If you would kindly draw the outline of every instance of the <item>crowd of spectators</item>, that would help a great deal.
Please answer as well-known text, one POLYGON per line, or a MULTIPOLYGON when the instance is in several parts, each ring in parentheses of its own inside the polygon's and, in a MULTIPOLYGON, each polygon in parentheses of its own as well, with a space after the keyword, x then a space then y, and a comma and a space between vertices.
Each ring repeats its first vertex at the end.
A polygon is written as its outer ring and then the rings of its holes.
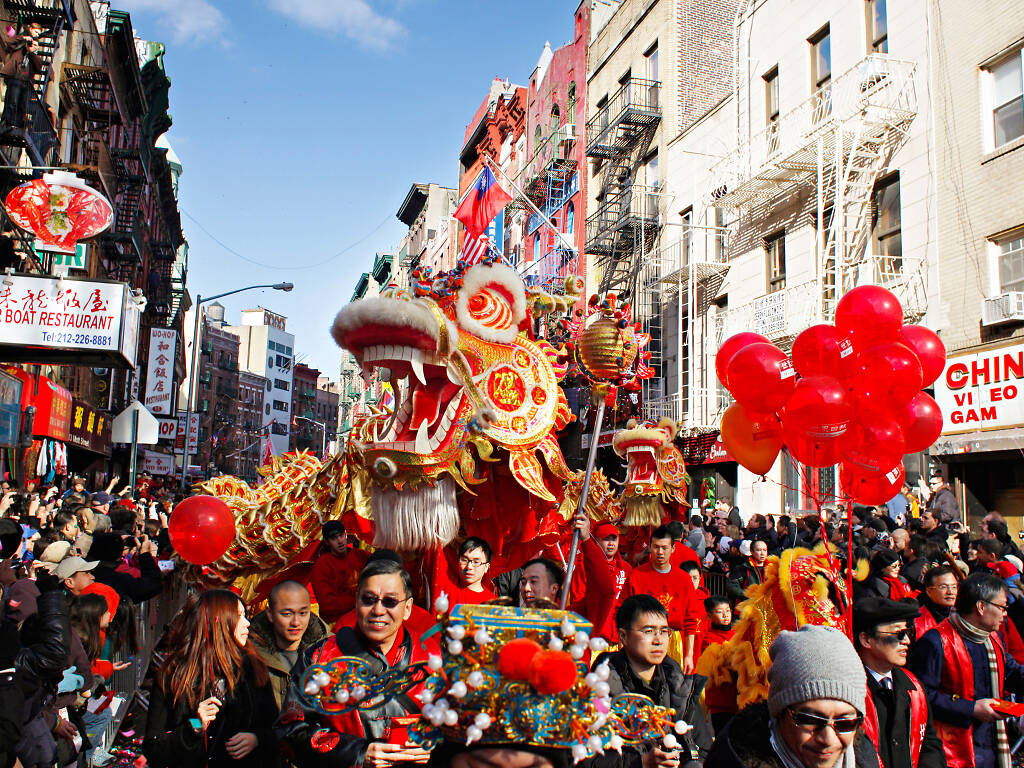
POLYGON ((0 766, 38 767, 112 764, 110 723, 121 716, 136 690, 118 690, 115 679, 133 664, 139 646, 137 614, 142 604, 162 593, 165 573, 174 567, 166 528, 175 498, 152 495, 134 502, 127 487, 112 495, 120 480, 116 476, 106 488, 89 493, 84 477, 72 477, 65 488, 53 483, 39 486, 31 482, 20 488, 4 480, 0 500, 0 586, 4 592, 0 606, 0 717, 3 721, 0 766))
MULTIPOLYGON (((793 768, 940 766, 1006 768, 1019 730, 1002 702, 1024 689, 1022 556, 1000 515, 991 512, 974 532, 965 527, 953 496, 941 478, 932 478, 926 493, 908 488, 884 507, 853 507, 849 532, 843 511, 745 518, 727 498, 706 504, 687 520, 637 532, 576 516, 564 540, 495 570, 493 547, 484 539, 470 536, 449 554, 412 561, 354 539, 338 520, 323 525, 321 549, 309 568, 273 585, 266 603, 252 609, 230 590, 198 589, 174 616, 139 691, 119 691, 113 681, 139 648, 133 611, 165 588, 173 556, 167 534, 172 497, 135 502, 111 496, 112 487, 88 495, 84 487, 4 490, 0 520, 4 588, 0 643, 0 766, 151 765, 155 768, 257 765, 393 768, 402 764, 485 765, 457 760, 458 744, 427 751, 409 740, 408 726, 420 713, 420 700, 402 695, 375 707, 329 716, 312 707, 296 684, 307 667, 345 655, 362 658, 376 675, 420 662, 439 652, 432 599, 443 591, 450 605, 499 601, 523 607, 556 608, 561 594, 612 647, 588 663, 607 664, 609 692, 644 694, 696 726, 671 746, 650 742, 590 758, 586 768, 663 768, 766 765, 793 768), (730 639, 745 590, 764 581, 768 558, 788 548, 831 541, 842 559, 852 532, 855 559, 867 565, 853 585, 853 642, 840 632, 817 627, 782 633, 771 649, 773 665, 767 702, 739 710, 736 679, 713 682, 695 673, 703 653, 730 639), (117 701, 139 703, 133 764, 111 746, 112 725, 121 719, 117 701), (571 581, 566 585, 569 534, 578 533, 580 547, 571 581)), ((547 755, 529 764, 543 768, 560 762, 547 755)))

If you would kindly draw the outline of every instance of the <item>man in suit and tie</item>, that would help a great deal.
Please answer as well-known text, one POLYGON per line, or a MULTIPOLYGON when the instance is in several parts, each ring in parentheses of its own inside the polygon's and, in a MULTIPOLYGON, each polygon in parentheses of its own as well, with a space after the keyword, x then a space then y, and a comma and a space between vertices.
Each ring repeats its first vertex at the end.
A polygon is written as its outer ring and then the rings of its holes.
POLYGON ((875 745, 883 768, 900 768, 905 765, 917 768, 943 768, 947 765, 942 744, 933 726, 924 689, 914 676, 904 669, 912 637, 910 627, 920 612, 916 604, 877 597, 869 597, 855 602, 853 612, 853 631, 856 649, 867 671, 868 693, 865 711, 864 730, 875 745))

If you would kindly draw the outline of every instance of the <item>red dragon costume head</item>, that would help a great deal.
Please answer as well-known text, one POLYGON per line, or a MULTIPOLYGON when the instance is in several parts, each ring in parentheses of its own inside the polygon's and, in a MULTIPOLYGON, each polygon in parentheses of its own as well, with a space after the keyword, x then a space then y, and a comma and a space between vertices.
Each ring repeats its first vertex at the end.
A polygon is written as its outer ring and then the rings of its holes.
POLYGON ((415 272, 412 293, 390 286, 379 296, 354 301, 339 311, 331 330, 338 344, 352 353, 366 373, 375 368, 380 378, 390 382, 396 396, 393 410, 368 417, 354 427, 350 450, 368 474, 373 519, 376 531, 375 545, 404 551, 428 549, 452 542, 463 523, 468 531, 478 529, 490 541, 521 542, 555 530, 563 484, 574 475, 566 465, 554 434, 573 418, 557 382, 566 372, 565 355, 545 341, 529 338, 537 294, 529 294, 517 272, 503 265, 482 263, 432 277, 428 270, 415 272), (459 504, 456 489, 469 490, 487 483, 486 497, 459 504), (503 462, 506 468, 483 466, 479 462, 503 462))

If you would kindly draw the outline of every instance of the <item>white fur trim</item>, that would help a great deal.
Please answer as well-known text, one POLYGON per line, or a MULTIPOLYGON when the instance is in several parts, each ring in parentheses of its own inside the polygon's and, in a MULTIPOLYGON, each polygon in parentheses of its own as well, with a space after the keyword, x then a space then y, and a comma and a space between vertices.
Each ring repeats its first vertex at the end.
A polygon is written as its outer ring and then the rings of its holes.
POLYGON ((500 343, 509 343, 515 338, 526 315, 526 290, 521 277, 513 269, 501 264, 485 265, 481 264, 470 268, 467 272, 457 298, 456 311, 459 324, 464 329, 485 340, 500 343), (482 325, 469 314, 468 307, 469 299, 478 291, 492 284, 500 285, 511 298, 512 319, 508 326, 501 328, 490 328, 482 325))
MULTIPOLYGON (((373 297, 356 300, 343 307, 338 313, 331 328, 331 335, 339 346, 345 348, 343 338, 347 333, 365 325, 374 324, 414 329, 424 333, 436 341, 438 337, 438 322, 429 309, 417 302, 383 297, 373 297)), ((350 349, 354 353, 358 351, 350 349)))
POLYGON ((625 455, 622 447, 624 443, 656 441, 663 446, 668 443, 670 439, 662 428, 634 428, 620 431, 614 435, 613 442, 613 448, 619 456, 625 455))

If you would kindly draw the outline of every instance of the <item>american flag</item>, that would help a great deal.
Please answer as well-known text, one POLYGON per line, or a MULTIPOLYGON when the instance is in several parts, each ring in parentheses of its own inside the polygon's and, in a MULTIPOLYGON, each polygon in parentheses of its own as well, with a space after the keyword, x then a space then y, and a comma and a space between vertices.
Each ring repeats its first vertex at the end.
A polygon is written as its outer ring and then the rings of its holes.
POLYGON ((467 232, 460 261, 464 263, 468 266, 472 266, 482 260, 487 253, 490 247, 490 240, 485 234, 475 238, 467 232))

